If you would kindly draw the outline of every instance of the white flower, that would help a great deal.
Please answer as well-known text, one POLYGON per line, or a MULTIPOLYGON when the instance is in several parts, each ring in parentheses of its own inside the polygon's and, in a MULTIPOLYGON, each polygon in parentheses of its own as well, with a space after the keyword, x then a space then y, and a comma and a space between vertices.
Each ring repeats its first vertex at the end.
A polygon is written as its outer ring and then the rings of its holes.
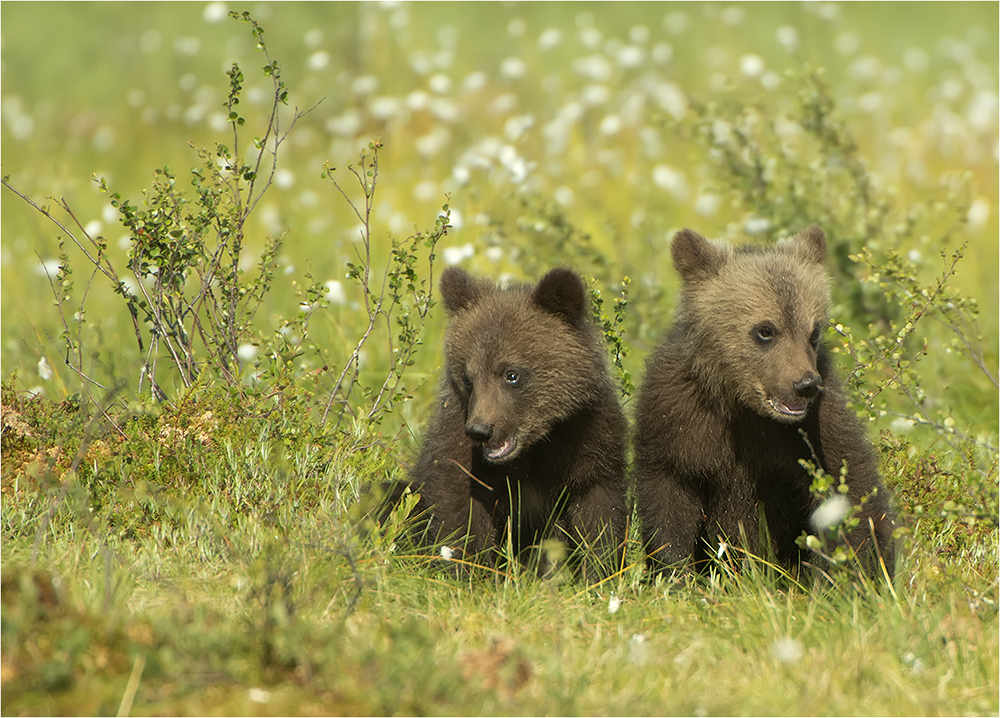
POLYGON ((606 103, 610 98, 610 90, 606 85, 598 84, 589 84, 583 88, 581 95, 581 99, 583 103, 589 106, 594 106, 606 103))
POLYGON ((483 88, 488 83, 488 77, 485 72, 479 71, 470 74, 463 80, 462 87, 463 90, 469 92, 475 91, 483 88))
POLYGON ((54 279, 61 267, 61 262, 57 259, 46 259, 34 270, 41 275, 50 277, 54 279))
POLYGON ((376 119, 383 120, 387 120, 394 116, 399 110, 402 104, 398 98, 387 96, 381 96, 372 100, 369 106, 369 110, 376 119))
POLYGON ((247 697, 252 702, 260 704, 265 704, 270 702, 271 698, 271 693, 266 690, 258 688, 250 688, 247 693, 247 697))
POLYGON ((440 553, 441 557, 447 560, 451 560, 454 556, 454 551, 451 547, 447 546, 441 546, 440 553))
POLYGON ((582 44, 589 49, 595 49, 599 46, 603 39, 603 35, 600 30, 592 26, 588 26, 580 29, 579 37, 582 44))
POLYGON ((359 95, 368 95, 375 91, 379 85, 379 81, 377 77, 373 75, 363 75, 356 78, 352 83, 351 88, 353 93, 359 95))
POLYGON ((553 193, 553 197, 555 201, 564 207, 569 207, 575 202, 575 192, 569 187, 564 185, 555 189, 553 193))
POLYGON ((226 18, 228 12, 226 4, 223 2, 210 2, 203 11, 203 19, 209 23, 216 23, 226 18))
POLYGON ((279 188, 286 189, 292 187, 295 182, 295 175, 291 170, 282 168, 276 171, 274 177, 274 182, 279 188))
POLYGON ((827 499, 815 510, 810 518, 810 523, 816 531, 820 531, 837 525, 844 519, 851 507, 851 503, 846 496, 839 494, 834 494, 827 499))
POLYGON ((970 227, 978 229, 985 226, 989 218, 991 210, 990 203, 988 199, 982 197, 975 200, 970 207, 967 216, 967 221, 970 227))
POLYGON ((47 381, 51 379, 53 375, 53 371, 47 361, 47 358, 43 356, 40 359, 37 366, 38 368, 38 373, 41 379, 47 381))
POLYGON ((638 665, 642 665, 646 662, 648 654, 648 648, 646 644, 646 637, 642 634, 636 634, 631 637, 629 641, 629 661, 638 665))
POLYGON ((452 82, 449 76, 443 73, 435 73, 428 81, 428 85, 432 91, 438 94, 446 94, 452 89, 452 82))
POLYGON ((435 181, 431 180, 424 180, 413 187, 413 197, 419 201, 429 201, 439 196, 440 189, 435 181))
POLYGON ((584 58, 580 58, 573 61, 573 67, 576 72, 581 75, 597 82, 606 82, 610 80, 613 75, 613 68, 610 62, 604 55, 598 54, 594 54, 584 58))
POLYGON ((743 55, 740 59, 740 70, 743 75, 749 77, 757 77, 763 72, 765 67, 764 60, 758 55, 751 53, 743 55))
POLYGON ((325 299, 332 304, 341 305, 346 302, 346 295, 344 289, 343 283, 338 280, 328 280, 325 284, 327 290, 325 294, 325 299))
POLYGON ((610 114, 603 118, 599 125, 599 131, 606 136, 612 136, 616 134, 621 130, 623 122, 620 116, 615 114, 610 114))
POLYGON ((681 88, 677 85, 671 82, 660 82, 653 89, 652 95, 661 108, 667 111, 676 120, 682 119, 688 108, 688 102, 686 96, 681 88))
POLYGON ((562 39, 562 32, 556 28, 551 28, 544 31, 538 39, 538 48, 544 51, 548 50, 558 45, 562 39))
POLYGON ((799 42, 799 35, 797 30, 794 26, 788 25, 783 25, 777 29, 776 36, 779 43, 789 52, 793 52, 798 48, 799 42))
POLYGON ((790 637, 781 637, 776 639, 772 647, 772 653, 775 659, 783 663, 794 663, 800 660, 804 653, 804 649, 801 643, 797 640, 790 637))
POLYGON ((330 61, 330 53, 324 50, 320 50, 311 54, 306 63, 311 70, 320 70, 326 67, 330 61))
POLYGON ((521 58, 515 57, 508 57, 503 60, 500 65, 500 75, 508 79, 518 79, 524 76, 527 70, 527 65, 521 58))
POLYGON ((454 265, 459 263, 465 259, 473 257, 475 253, 472 243, 457 247, 446 247, 442 254, 445 265, 454 265))
POLYGON ((717 559, 721 559, 726 553, 729 547, 726 542, 720 542, 719 546, 717 550, 717 559))
POLYGON ((533 116, 529 114, 523 115, 516 115, 509 118, 504 125, 504 133, 508 140, 512 142, 518 139, 534 125, 535 120, 533 116))
POLYGON ((749 234, 760 234, 765 232, 770 228, 771 224, 768 219, 754 216, 752 216, 744 221, 744 230, 749 234))
POLYGON ((673 58, 674 52, 672 47, 669 43, 661 42, 655 45, 652 49, 652 59, 658 64, 666 64, 673 58))
POLYGON ((621 605, 621 601, 615 594, 611 594, 608 606, 608 610, 609 614, 613 614, 617 613, 621 605))
POLYGON ((676 198, 682 200, 686 198, 688 193, 685 175, 680 171, 673 168, 665 164, 658 164, 653 168, 652 177, 654 183, 671 194, 676 198))
POLYGON ((633 68, 642 65, 645 58, 645 54, 642 48, 634 45, 625 45, 618 50, 617 57, 618 64, 627 68, 633 68))
POLYGON ((245 363, 252 361, 257 355, 259 350, 258 347, 248 343, 243 343, 238 348, 237 353, 239 360, 245 363))
POLYGON ((702 216, 711 216, 717 213, 720 203, 720 199, 718 195, 713 193, 701 193, 695 200, 694 205, 694 209, 696 213, 702 216))

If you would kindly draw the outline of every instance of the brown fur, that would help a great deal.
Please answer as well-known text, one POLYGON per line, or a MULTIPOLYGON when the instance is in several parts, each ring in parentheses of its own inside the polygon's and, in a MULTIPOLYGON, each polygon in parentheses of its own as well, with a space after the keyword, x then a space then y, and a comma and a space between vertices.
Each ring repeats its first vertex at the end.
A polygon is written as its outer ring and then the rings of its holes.
POLYGON ((741 534, 746 536, 746 550, 760 552, 760 508, 766 517, 774 554, 783 565, 792 566, 804 557, 794 540, 804 531, 815 533, 808 522, 817 505, 809 490, 811 480, 798 461, 816 458, 821 469, 838 477, 843 460, 848 462, 848 497, 854 506, 874 491, 861 510, 861 525, 846 537, 873 569, 876 547, 891 575, 894 565, 893 522, 888 512, 888 498, 862 427, 848 409, 821 339, 829 303, 828 279, 823 264, 827 250, 822 230, 812 227, 772 248, 738 247, 710 241, 685 228, 673 239, 672 256, 683 281, 677 318, 664 343, 652 353, 638 399, 636 436, 637 504, 653 568, 659 569, 691 557, 702 563, 722 540, 739 545, 741 534))
POLYGON ((411 481, 421 495, 421 507, 430 513, 430 537, 445 542, 459 555, 493 565, 496 550, 510 533, 517 552, 552 536, 592 547, 602 567, 585 561, 581 570, 592 575, 606 575, 625 537, 625 425, 599 335, 589 319, 589 305, 581 278, 566 268, 553 269, 534 287, 523 286, 501 289, 451 267, 441 277, 441 292, 451 320, 445 338, 445 369, 439 402, 411 481))

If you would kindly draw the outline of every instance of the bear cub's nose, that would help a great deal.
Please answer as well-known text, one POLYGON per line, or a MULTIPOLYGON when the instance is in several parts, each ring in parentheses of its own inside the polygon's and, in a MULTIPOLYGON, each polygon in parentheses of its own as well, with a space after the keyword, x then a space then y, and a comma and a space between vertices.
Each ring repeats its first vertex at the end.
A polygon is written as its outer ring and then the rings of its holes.
POLYGON ((793 387, 796 394, 799 398, 811 399, 815 397, 823 387, 822 377, 818 375, 806 378, 795 383, 793 387))
POLYGON ((493 426, 482 424, 468 424, 465 428, 465 432, 469 438, 478 443, 485 443, 492 437, 493 431, 493 426))

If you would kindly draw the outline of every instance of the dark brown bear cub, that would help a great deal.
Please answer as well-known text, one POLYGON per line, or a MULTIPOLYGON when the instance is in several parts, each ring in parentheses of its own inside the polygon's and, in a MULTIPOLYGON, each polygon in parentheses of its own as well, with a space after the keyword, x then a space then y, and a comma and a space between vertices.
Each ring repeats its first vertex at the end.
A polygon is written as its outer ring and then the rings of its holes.
POLYGON ((412 478, 412 486, 421 495, 420 507, 430 514, 430 539, 445 543, 444 554, 493 566, 497 548, 510 536, 516 552, 538 545, 543 538, 559 538, 587 555, 578 565, 586 580, 606 575, 615 562, 625 535, 625 457, 626 426, 598 332, 589 318, 589 305, 583 281, 571 270, 557 267, 546 274, 536 286, 498 287, 451 267, 441 276, 441 293, 451 321, 446 332, 444 375, 438 405, 412 478))
POLYGON ((799 460, 817 460, 821 469, 837 478, 846 460, 849 505, 861 505, 860 524, 846 536, 870 572, 879 573, 877 561, 880 556, 891 576, 894 566, 893 523, 886 494, 862 426, 847 408, 822 341, 829 303, 825 236, 819 228, 812 227, 772 248, 736 247, 708 240, 687 228, 676 235, 672 245, 673 261, 683 280, 675 325, 648 360, 647 375, 638 398, 635 444, 637 477, 636 499, 652 567, 656 571, 692 556, 697 566, 720 550, 722 542, 739 545, 759 556, 762 512, 775 557, 788 568, 807 558, 795 542, 802 532, 817 533, 810 520, 818 506, 810 491, 811 480, 799 460))

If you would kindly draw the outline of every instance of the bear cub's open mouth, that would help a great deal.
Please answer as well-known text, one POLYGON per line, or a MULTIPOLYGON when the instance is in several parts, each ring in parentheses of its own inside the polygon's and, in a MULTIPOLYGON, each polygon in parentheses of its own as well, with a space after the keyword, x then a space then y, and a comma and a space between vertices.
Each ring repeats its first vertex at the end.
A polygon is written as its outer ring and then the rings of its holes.
POLYGON ((776 398, 772 397, 768 401, 774 411, 779 414, 791 418, 800 418, 805 415, 809 405, 809 402, 805 400, 792 401, 787 404, 776 398))
POLYGON ((501 461, 514 452, 518 445, 516 436, 510 436, 498 448, 490 448, 488 444, 483 444, 483 449, 488 459, 495 461, 501 461))

